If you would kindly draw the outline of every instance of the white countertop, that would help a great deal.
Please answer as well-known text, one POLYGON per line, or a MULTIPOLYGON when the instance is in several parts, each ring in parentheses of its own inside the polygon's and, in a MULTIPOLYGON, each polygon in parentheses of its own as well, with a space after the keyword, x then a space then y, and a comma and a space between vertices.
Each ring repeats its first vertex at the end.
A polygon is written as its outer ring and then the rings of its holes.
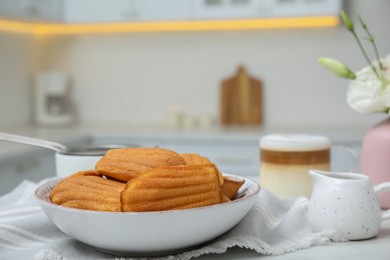
MULTIPOLYGON (((193 259, 206 260, 224 260, 228 259, 241 260, 251 259, 266 260, 301 260, 305 259, 328 260, 390 260, 390 252, 389 248, 390 242, 390 221, 382 222, 382 226, 377 237, 368 240, 341 242, 331 243, 324 245, 320 245, 277 256, 268 256, 259 254, 251 250, 235 247, 228 249, 227 252, 220 254, 210 254, 201 256, 193 259)), ((16 259, 26 259, 27 255, 23 251, 19 251, 20 258, 16 259)), ((40 249, 36 249, 32 254, 30 250, 31 257, 37 253, 40 249)))
POLYGON ((37 138, 63 136, 67 136, 75 134, 88 134, 97 135, 101 134, 134 135, 141 135, 148 136, 152 135, 169 136, 200 137, 206 137, 210 136, 218 138, 231 136, 236 137, 258 137, 272 133, 292 133, 313 134, 324 135, 334 140, 359 140, 363 138, 365 130, 360 128, 356 128, 352 126, 348 128, 341 128, 333 126, 283 126, 271 127, 249 126, 223 126, 217 125, 207 128, 193 127, 195 128, 175 128, 165 127, 161 125, 142 125, 120 124, 111 124, 98 123, 94 124, 81 124, 64 127, 41 127, 30 125, 24 125, 7 128, 0 131, 32 136, 37 138))
POLYGON ((265 259, 274 260, 301 260, 305 259, 328 260, 346 260, 350 259, 357 260, 390 260, 390 219, 382 223, 378 236, 372 239, 366 240, 332 243, 326 245, 314 246, 310 248, 278 256, 268 256, 260 255, 255 252, 249 250, 238 248, 231 248, 226 253, 222 254, 205 255, 195 259, 204 260, 233 259, 237 260, 252 259, 267 260, 265 259))
MULTIPOLYGON (((87 125, 77 125, 60 128, 38 127, 30 125, 17 126, 0 130, 0 131, 64 143, 67 143, 81 139, 89 138, 110 137, 133 137, 156 138, 194 139, 225 140, 233 140, 245 142, 254 142, 258 143, 260 137, 272 133, 299 133, 325 135, 335 142, 356 142, 363 140, 364 132, 362 129, 329 127, 282 127, 284 126, 270 128, 253 126, 216 126, 209 128, 169 128, 158 125, 130 125, 108 124, 89 124, 87 125)), ((0 142, 0 158, 6 154, 10 154, 28 149, 25 145, 12 144, 5 142, 0 142)))

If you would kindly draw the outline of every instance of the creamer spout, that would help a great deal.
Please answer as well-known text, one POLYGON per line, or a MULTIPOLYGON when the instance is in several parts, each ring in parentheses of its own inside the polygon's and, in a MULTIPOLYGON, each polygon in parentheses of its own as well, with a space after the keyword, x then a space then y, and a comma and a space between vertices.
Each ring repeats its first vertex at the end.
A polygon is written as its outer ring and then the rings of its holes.
POLYGON ((330 172, 318 170, 310 170, 309 173, 310 177, 311 176, 313 183, 314 183, 320 179, 324 178, 328 178, 328 177, 330 174, 330 172))

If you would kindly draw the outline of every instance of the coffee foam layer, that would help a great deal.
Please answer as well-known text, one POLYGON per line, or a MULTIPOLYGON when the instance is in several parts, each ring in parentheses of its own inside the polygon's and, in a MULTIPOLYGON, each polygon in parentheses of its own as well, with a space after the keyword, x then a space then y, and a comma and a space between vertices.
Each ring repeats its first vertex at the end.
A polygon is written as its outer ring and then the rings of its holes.
POLYGON ((323 136, 300 134, 273 134, 262 137, 260 141, 260 147, 261 149, 277 151, 310 151, 321 150, 330 148, 330 142, 329 138, 323 136))

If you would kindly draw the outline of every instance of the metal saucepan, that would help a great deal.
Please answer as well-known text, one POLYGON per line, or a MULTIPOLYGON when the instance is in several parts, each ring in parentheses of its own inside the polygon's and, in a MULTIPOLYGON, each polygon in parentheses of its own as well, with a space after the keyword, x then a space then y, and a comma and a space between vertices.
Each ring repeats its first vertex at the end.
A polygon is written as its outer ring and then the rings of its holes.
POLYGON ((73 148, 66 147, 65 145, 55 142, 34 138, 12 134, 0 132, 0 140, 46 148, 55 151, 56 171, 56 175, 60 177, 68 176, 78 171, 94 169, 96 163, 109 149, 131 147, 138 147, 138 145, 130 144, 109 144, 89 145, 73 148))

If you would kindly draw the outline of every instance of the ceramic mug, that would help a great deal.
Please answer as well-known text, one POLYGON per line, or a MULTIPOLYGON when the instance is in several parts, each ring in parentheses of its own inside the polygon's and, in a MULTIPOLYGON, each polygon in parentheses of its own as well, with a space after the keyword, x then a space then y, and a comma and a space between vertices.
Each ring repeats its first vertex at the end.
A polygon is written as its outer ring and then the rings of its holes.
POLYGON ((309 173, 313 181, 313 190, 308 209, 308 221, 313 231, 320 231, 326 229, 333 229, 341 236, 349 240, 369 239, 377 235, 380 227, 380 223, 384 220, 390 219, 390 210, 382 211, 378 202, 377 195, 382 192, 390 192, 390 182, 383 183, 373 187, 370 179, 365 175, 356 173, 328 172, 316 170, 311 170, 309 173))
POLYGON ((84 146, 72 149, 68 151, 60 152, 56 152, 55 157, 56 173, 57 177, 66 177, 80 171, 89 170, 94 170, 96 164, 104 155, 108 150, 113 149, 120 148, 139 147, 138 145, 130 144, 100 144, 94 145, 84 146))
POLYGON ((66 177, 80 171, 90 170, 94 170, 97 162, 99 160, 104 156, 102 155, 73 155, 58 153, 55 154, 56 176, 59 177, 66 177))

